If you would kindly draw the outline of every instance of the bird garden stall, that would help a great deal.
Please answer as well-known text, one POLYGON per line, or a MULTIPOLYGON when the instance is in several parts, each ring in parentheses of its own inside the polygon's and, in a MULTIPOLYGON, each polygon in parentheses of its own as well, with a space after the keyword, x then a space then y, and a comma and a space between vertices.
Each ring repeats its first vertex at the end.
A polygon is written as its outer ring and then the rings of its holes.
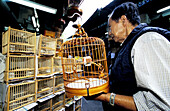
POLYGON ((52 107, 53 111, 58 111, 63 108, 64 108, 64 93, 60 93, 62 94, 59 94, 52 98, 52 107))
POLYGON ((33 33, 21 30, 16 29, 9 27, 8 26, 8 30, 2 34, 2 54, 17 53, 35 54, 36 48, 36 33, 33 33))
POLYGON ((31 56, 25 55, 21 56, 15 55, 9 55, 8 57, 7 55, 6 64, 6 69, 4 75, 5 73, 4 78, 4 82, 5 80, 8 84, 8 81, 13 80, 15 80, 27 78, 32 78, 30 77, 34 78, 35 76, 35 56, 31 56))
POLYGON ((61 57, 53 57, 53 72, 54 74, 58 74, 62 73, 62 68, 61 57))
POLYGON ((39 51, 38 55, 41 56, 54 56, 56 53, 56 39, 54 38, 49 37, 42 35, 40 35, 39 45, 38 50, 39 48, 38 52, 39 51))
POLYGON ((61 74, 57 74, 59 75, 55 75, 54 78, 54 92, 53 90, 54 93, 59 92, 63 90, 64 90, 64 86, 63 75, 61 74))
POLYGON ((37 75, 35 76, 39 77, 44 76, 48 76, 52 74, 52 69, 53 65, 52 67, 53 63, 53 59, 52 61, 53 57, 38 57, 38 68, 37 75))
POLYGON ((8 111, 12 111, 16 109, 20 108, 36 101, 35 82, 36 81, 29 81, 25 82, 12 84, 9 84, 8 87, 6 98, 5 110, 8 111))
POLYGON ((37 99, 40 99, 50 95, 53 94, 53 77, 50 78, 40 79, 35 80, 37 81, 37 99))
MULTIPOLYGON (((78 38, 72 38, 72 40, 66 41, 66 42, 62 44, 61 49, 62 55, 63 77, 64 81, 64 85, 67 96, 71 97, 76 96, 88 96, 96 94, 103 92, 108 92, 109 90, 109 79, 108 75, 107 62, 105 48, 105 44, 103 40, 99 38, 95 37, 89 37, 85 34, 87 36, 78 38), (66 59, 63 58, 65 57, 66 59)), ((84 35, 84 29, 78 26, 78 30, 75 35, 84 35)))

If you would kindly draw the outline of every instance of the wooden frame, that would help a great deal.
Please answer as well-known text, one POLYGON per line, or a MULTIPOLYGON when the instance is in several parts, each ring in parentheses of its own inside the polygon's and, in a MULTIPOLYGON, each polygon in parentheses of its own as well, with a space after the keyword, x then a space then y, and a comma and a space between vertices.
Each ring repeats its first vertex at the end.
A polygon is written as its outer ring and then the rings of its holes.
POLYGON ((42 35, 40 35, 39 45, 38 50, 39 48, 39 52, 38 55, 41 56, 55 56, 56 52, 56 39, 54 38, 49 37, 42 35))
POLYGON ((31 81, 33 82, 27 82, 23 83, 13 84, 8 86, 8 90, 7 92, 6 99, 7 103, 5 107, 7 111, 12 111, 16 109, 20 108, 36 101, 35 83, 35 81, 31 81))
POLYGON ((4 78, 4 82, 5 80, 8 84, 8 81, 13 80, 28 78, 32 78, 31 77, 35 78, 35 56, 30 56, 24 55, 26 56, 14 55, 8 55, 6 61, 6 68, 4 78))
POLYGON ((35 54, 36 48, 36 33, 33 33, 21 30, 16 29, 9 27, 8 26, 8 30, 2 34, 2 54, 15 53, 22 53, 31 54, 35 54))

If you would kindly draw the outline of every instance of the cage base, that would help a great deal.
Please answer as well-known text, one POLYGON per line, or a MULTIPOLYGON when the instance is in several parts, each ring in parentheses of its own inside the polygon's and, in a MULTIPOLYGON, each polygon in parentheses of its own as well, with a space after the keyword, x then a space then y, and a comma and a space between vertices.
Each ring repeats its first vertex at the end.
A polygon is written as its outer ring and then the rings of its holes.
POLYGON ((65 87, 65 90, 67 97, 71 98, 75 96, 90 96, 104 92, 104 93, 108 93, 109 91, 109 82, 108 80, 105 84, 95 87, 87 89, 88 88, 73 88, 65 87))

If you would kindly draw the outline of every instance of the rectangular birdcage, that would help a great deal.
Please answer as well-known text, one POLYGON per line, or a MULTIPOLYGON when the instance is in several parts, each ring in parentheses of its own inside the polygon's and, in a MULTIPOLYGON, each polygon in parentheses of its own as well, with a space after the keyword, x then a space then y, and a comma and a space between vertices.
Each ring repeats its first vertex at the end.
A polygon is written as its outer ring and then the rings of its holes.
POLYGON ((56 52, 56 39, 54 38, 49 37, 41 35, 40 37, 39 44, 39 48, 38 46, 39 51, 38 55, 41 56, 54 56, 56 52))
POLYGON ((41 79, 37 80, 37 99, 40 99, 50 95, 53 94, 53 78, 44 78, 46 79, 41 79))
POLYGON ((64 86, 63 75, 58 75, 54 76, 54 93, 59 92, 63 90, 64 90, 64 86))
POLYGON ((38 67, 37 76, 47 76, 52 74, 52 59, 54 58, 50 57, 38 57, 38 67))
POLYGON ((60 93, 62 94, 57 95, 53 98, 52 99, 52 107, 54 111, 57 111, 63 108, 64 106, 64 93, 60 93))
POLYGON ((73 109, 74 97, 68 97, 65 92, 64 97, 65 98, 64 101, 65 111, 73 111, 73 109))
POLYGON ((66 96, 66 93, 65 96, 65 111, 74 111, 74 97, 70 98, 66 96))
POLYGON ((40 103, 38 103, 38 111, 51 111, 52 106, 51 101, 52 103, 52 99, 47 100, 40 103))
POLYGON ((81 97, 74 96, 76 97, 74 97, 75 103, 75 111, 81 111, 81 106, 82 102, 81 101, 81 97))
POLYGON ((8 26, 8 30, 2 34, 2 54, 13 53, 30 53, 34 54, 36 49, 36 33, 32 33, 27 31, 20 30, 9 27, 8 26))
POLYGON ((59 38, 55 39, 57 40, 56 48, 59 49, 60 49, 61 46, 63 42, 63 39, 59 38))
POLYGON ((62 66, 61 57, 53 57, 53 73, 56 74, 62 73, 62 66))
POLYGON ((6 68, 4 76, 4 81, 9 82, 7 81, 14 80, 28 78, 34 78, 35 76, 35 56, 26 56, 28 55, 23 56, 13 55, 9 55, 8 57, 7 55, 6 64, 6 68))
POLYGON ((30 82, 26 82, 14 84, 9 84, 6 97, 6 102, 5 107, 6 111, 12 111, 16 109, 20 108, 36 101, 35 83, 35 81, 28 81, 30 82))

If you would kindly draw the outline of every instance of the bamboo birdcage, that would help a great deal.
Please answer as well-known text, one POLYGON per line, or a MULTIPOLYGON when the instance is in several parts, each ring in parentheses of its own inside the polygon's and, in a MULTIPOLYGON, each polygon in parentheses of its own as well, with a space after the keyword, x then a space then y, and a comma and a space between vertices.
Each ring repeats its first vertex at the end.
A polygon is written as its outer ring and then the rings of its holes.
POLYGON ((67 95, 71 97, 74 96, 88 96, 96 94, 103 92, 108 92, 109 90, 109 79, 108 75, 107 62, 105 49, 105 45, 104 41, 99 38, 95 37, 88 37, 83 28, 81 28, 79 24, 78 26, 78 30, 74 36, 86 36, 84 37, 76 38, 72 38, 72 40, 66 41, 66 42, 62 44, 61 48, 62 54, 63 60, 62 58, 63 74, 64 84, 65 90, 67 95), (64 59, 64 57, 66 58, 68 59, 64 59))
POLYGON ((36 80, 37 82, 37 99, 40 99, 50 95, 53 94, 53 78, 47 78, 43 79, 36 80))
POLYGON ((13 53, 29 53, 34 54, 36 50, 36 33, 33 33, 21 30, 16 29, 9 27, 8 26, 8 30, 2 34, 2 54, 13 53))
POLYGON ((42 35, 40 35, 39 45, 38 49, 39 51, 38 55, 41 56, 54 56, 56 53, 56 39, 54 38, 49 37, 42 35))
POLYGON ((7 56, 6 64, 6 68, 4 77, 4 81, 9 82, 7 81, 14 80, 28 78, 35 77, 35 56, 26 56, 28 55, 22 56, 14 55, 11 55, 7 56))
POLYGON ((9 84, 8 87, 6 98, 6 102, 5 107, 6 111, 12 111, 16 109, 20 108, 36 101, 35 82, 36 81, 28 81, 30 82, 21 83, 13 84, 9 84))

